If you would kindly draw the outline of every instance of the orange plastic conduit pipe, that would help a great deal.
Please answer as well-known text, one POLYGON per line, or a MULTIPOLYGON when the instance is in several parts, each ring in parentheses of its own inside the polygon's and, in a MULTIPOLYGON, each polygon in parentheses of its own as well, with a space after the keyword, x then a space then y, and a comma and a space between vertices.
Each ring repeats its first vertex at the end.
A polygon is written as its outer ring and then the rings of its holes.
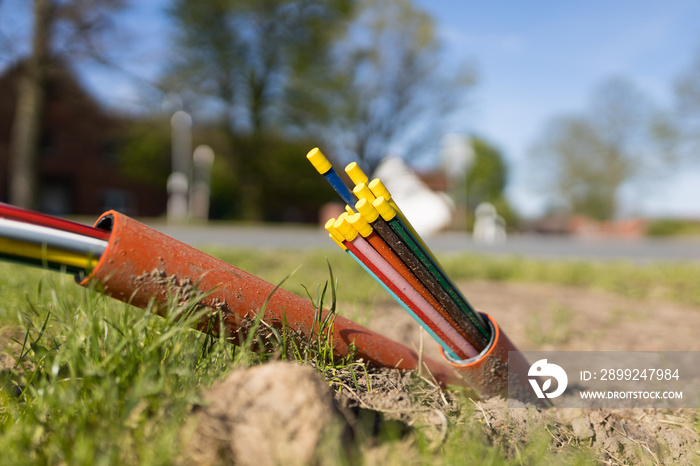
MULTIPOLYGON (((290 329, 307 338, 317 333, 314 323, 315 309, 311 302, 272 284, 157 231, 116 211, 107 211, 96 221, 95 227, 110 232, 108 245, 94 269, 80 284, 84 286, 96 285, 97 290, 109 296, 143 309, 148 309, 152 302, 156 304, 156 310, 163 310, 172 294, 180 290, 196 290, 205 293, 199 304, 223 311, 225 327, 235 336, 245 319, 253 320, 264 306, 263 321, 280 329, 285 319, 290 329)), ((415 351, 337 314, 333 327, 334 356, 338 358, 346 357, 352 343, 358 351, 355 355, 373 366, 415 371, 421 362, 442 386, 455 385, 470 387, 479 397, 508 396, 508 364, 515 365, 522 376, 516 382, 526 389, 527 362, 490 316, 483 315, 492 326, 492 338, 488 347, 478 356, 467 361, 453 361, 442 355, 449 364, 420 355, 415 351)))

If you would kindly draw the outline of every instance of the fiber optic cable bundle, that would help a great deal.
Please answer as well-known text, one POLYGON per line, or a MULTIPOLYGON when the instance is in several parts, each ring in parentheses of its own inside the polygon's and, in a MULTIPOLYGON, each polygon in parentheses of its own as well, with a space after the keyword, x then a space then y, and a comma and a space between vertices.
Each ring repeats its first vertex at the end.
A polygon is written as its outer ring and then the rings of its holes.
POLYGON ((78 275, 85 275, 96 265, 108 244, 109 232, 78 223, 26 210, 0 202, 0 259, 62 271, 78 275))
POLYGON ((325 226, 330 238, 359 263, 439 344, 443 355, 481 395, 507 394, 509 354, 511 352, 510 364, 520 372, 528 366, 521 354, 502 332, 490 316, 478 313, 470 304, 451 280, 430 250, 405 217, 380 179, 370 180, 354 161, 344 169, 355 187, 350 188, 342 181, 327 159, 317 147, 307 153, 307 158, 320 174, 330 183, 346 204, 346 212, 327 221, 325 226))

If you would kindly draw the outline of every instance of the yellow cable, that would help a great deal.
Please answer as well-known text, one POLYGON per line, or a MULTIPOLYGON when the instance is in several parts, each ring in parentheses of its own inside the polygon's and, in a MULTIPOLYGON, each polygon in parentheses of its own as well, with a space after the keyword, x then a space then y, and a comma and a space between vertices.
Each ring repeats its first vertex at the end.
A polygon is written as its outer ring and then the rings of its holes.
POLYGON ((50 262, 85 269, 87 270, 93 268, 97 265, 99 258, 90 258, 77 253, 49 248, 44 245, 30 243, 4 238, 0 238, 0 253, 2 253, 50 262))
POLYGON ((308 152, 306 157, 312 164, 320 174, 324 174, 328 172, 332 167, 331 163, 317 147, 308 152))
POLYGON ((346 166, 345 170, 348 175, 355 185, 363 183, 368 183, 369 180, 366 174, 362 170, 356 162, 352 162, 346 166))

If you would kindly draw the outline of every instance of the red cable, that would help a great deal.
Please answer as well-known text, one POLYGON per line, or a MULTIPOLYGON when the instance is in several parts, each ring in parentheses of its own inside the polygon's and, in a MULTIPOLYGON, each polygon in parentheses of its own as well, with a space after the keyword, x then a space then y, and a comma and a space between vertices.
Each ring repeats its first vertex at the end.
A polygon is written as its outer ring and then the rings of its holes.
POLYGON ((75 222, 31 211, 0 202, 0 217, 21 221, 33 224, 57 229, 103 240, 108 240, 110 235, 108 231, 99 229, 75 222))

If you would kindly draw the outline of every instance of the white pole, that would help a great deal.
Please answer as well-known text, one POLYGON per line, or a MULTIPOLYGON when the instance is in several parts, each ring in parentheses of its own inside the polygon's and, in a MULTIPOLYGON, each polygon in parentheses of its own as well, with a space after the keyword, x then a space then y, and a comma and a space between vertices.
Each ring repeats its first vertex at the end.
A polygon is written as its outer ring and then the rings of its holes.
POLYGON ((195 148, 193 155, 193 181, 192 188, 190 192, 190 217, 194 220, 207 222, 208 218, 210 195, 210 188, 211 172, 215 157, 213 149, 206 145, 200 145, 195 148))
POLYGON ((183 111, 176 111, 171 119, 172 143, 172 172, 168 180, 168 193, 169 197, 168 202, 167 217, 169 222, 184 222, 187 218, 187 212, 190 162, 191 146, 191 136, 192 120, 189 114, 183 111))

